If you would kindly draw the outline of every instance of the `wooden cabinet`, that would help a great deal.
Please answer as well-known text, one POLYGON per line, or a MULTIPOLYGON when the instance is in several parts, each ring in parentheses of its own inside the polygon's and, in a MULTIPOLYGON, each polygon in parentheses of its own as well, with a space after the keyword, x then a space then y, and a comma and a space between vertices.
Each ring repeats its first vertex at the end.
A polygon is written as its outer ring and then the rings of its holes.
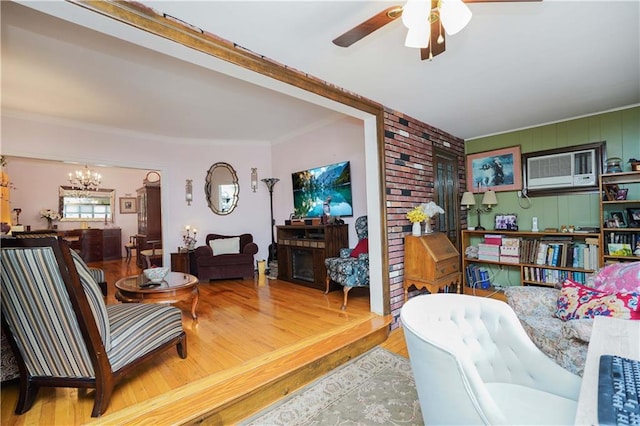
POLYGON ((635 252, 640 249, 640 171, 619 173, 604 174, 600 175, 600 189, 602 195, 600 205, 601 248, 600 252, 601 256, 600 262, 601 266, 607 263, 613 263, 627 261, 640 261, 640 256, 635 252))
POLYGON ((288 225, 277 227, 277 245, 278 279, 292 282, 323 290, 326 288, 326 268, 324 262, 325 258, 332 257, 338 257, 341 248, 347 248, 349 243, 348 232, 348 225, 288 225))
POLYGON ((175 252, 171 253, 171 271, 178 272, 182 272, 197 276, 197 266, 195 254, 195 250, 190 251, 185 251, 175 252))
POLYGON ((79 229, 59 232, 69 243, 71 248, 78 251, 85 262, 90 262, 110 260, 114 260, 122 258, 121 228, 90 229, 79 229))
POLYGON ((143 267, 144 263, 141 253, 144 250, 151 249, 154 247, 162 247, 162 229, 161 206, 161 190, 159 182, 145 182, 144 186, 137 190, 138 211, 137 215, 138 221, 138 234, 136 235, 137 255, 137 262, 138 266, 143 267))
MULTIPOLYGON (((553 286, 564 278, 570 278, 583 283, 586 276, 598 268, 599 262, 600 239, 599 234, 583 233, 496 231, 462 230, 462 249, 465 254, 462 258, 462 271, 464 279, 463 293, 487 296, 497 294, 500 299, 499 288, 515 283, 509 280, 501 281, 512 272, 516 275, 518 284, 525 285, 553 286), (469 247, 485 243, 486 237, 492 238, 499 235, 501 242, 505 238, 518 241, 517 255, 509 249, 509 256, 501 256, 503 244, 490 244, 498 257, 494 260, 468 256, 472 251, 469 247), (488 288, 481 288, 471 271, 479 269, 487 269, 489 276, 495 277, 488 288)), ((480 250, 475 250, 476 256, 480 250)))
POLYGON ((437 232, 421 236, 405 236, 404 267, 404 293, 406 302, 409 288, 414 285, 416 289, 426 288, 431 293, 436 293, 441 289, 451 286, 454 292, 459 292, 459 286, 461 281, 460 264, 460 255, 453 244, 444 233, 437 232))

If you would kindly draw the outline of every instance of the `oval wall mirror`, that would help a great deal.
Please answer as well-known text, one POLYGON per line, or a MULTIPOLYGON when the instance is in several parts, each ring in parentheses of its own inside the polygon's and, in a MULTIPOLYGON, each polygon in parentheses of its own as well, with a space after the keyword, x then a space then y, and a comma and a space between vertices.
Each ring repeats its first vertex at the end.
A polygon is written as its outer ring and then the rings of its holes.
POLYGON ((227 163, 219 162, 212 165, 207 173, 205 188, 206 199, 210 208, 215 214, 222 215, 230 214, 234 210, 237 205, 239 191, 239 187, 237 175, 232 166, 227 163))

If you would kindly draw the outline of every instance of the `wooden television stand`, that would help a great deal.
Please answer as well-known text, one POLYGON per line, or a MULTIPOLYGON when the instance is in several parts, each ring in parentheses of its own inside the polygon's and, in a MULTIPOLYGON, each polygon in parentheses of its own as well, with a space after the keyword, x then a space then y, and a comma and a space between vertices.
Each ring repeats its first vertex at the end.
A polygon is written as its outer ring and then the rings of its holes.
POLYGON ((348 232, 348 225, 293 225, 277 226, 277 244, 278 278, 279 279, 319 289, 324 291, 326 287, 326 274, 325 259, 331 257, 338 257, 341 248, 347 248, 349 243, 348 232))

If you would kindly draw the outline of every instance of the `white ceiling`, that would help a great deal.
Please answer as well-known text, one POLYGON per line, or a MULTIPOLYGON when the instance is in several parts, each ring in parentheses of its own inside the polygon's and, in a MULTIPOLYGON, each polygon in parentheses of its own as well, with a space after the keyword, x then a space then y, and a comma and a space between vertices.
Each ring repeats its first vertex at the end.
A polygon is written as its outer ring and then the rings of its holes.
MULTIPOLYGON (((265 56, 349 90, 457 136, 467 139, 599 112, 640 103, 640 1, 558 1, 469 4, 474 15, 470 24, 457 35, 447 37, 447 51, 431 61, 420 61, 418 51, 403 47, 404 29, 399 19, 346 49, 334 46, 330 40, 395 2, 365 1, 145 1, 141 2, 265 56)), ((191 63, 37 12, 31 8, 51 9, 51 2, 24 2, 27 7, 2 0, 2 114, 35 114, 181 139, 277 142, 340 117, 339 113, 208 69, 203 63, 191 63)), ((64 18, 84 25, 96 26, 83 17, 73 14, 64 18)))

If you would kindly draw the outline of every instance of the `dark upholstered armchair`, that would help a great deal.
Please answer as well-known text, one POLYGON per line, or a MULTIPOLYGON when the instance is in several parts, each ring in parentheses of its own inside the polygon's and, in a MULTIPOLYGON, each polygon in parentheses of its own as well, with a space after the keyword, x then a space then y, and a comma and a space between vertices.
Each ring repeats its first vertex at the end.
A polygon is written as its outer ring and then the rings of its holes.
POLYGON ((95 388, 92 417, 100 416, 107 408, 115 385, 122 379, 130 376, 140 363, 167 349, 175 346, 181 358, 187 357, 186 335, 182 327, 182 314, 178 308, 167 305, 127 303, 107 306, 97 284, 83 263, 75 261, 66 242, 53 237, 45 238, 3 239, 1 252, 1 301, 2 327, 16 356, 20 373, 20 393, 15 413, 22 414, 31 408, 40 387, 95 388))
POLYGON ((229 236, 217 234, 208 234, 206 238, 206 245, 198 247, 195 252, 196 260, 198 268, 198 277, 201 282, 207 282, 212 279, 248 278, 252 278, 254 274, 254 256, 258 251, 258 246, 253 242, 253 238, 251 234, 243 234, 236 236, 229 236))
POLYGON ((325 265, 327 269, 326 288, 325 295, 329 290, 331 280, 343 286, 344 297, 343 301, 342 310, 346 309, 348 292, 354 287, 368 287, 370 282, 369 275, 368 232, 368 220, 367 216, 362 216, 356 219, 355 226, 356 232, 359 240, 358 244, 354 249, 346 248, 341 248, 339 257, 329 258, 325 259, 325 265))

